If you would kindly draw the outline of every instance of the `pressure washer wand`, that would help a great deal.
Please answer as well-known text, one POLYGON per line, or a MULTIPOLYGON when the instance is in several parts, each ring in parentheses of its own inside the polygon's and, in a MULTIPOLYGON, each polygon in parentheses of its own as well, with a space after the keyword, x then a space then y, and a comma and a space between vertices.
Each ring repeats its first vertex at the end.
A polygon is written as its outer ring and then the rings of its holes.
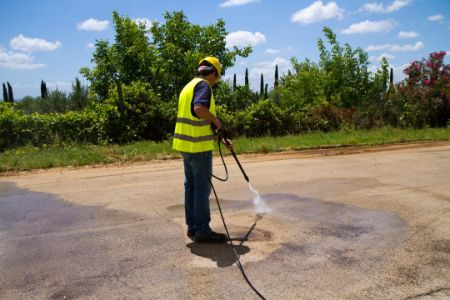
MULTIPOLYGON (((249 179, 236 155, 233 149, 230 150, 230 151, 235 160, 239 167, 246 181, 249 183, 249 179)), ((224 140, 227 145, 230 145, 229 141, 224 137, 224 140)))

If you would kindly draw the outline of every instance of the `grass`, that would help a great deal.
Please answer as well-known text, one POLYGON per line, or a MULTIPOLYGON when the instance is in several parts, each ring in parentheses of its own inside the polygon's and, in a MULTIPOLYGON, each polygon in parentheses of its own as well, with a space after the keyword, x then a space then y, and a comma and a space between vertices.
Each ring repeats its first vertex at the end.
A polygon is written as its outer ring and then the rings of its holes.
MULTIPOLYGON (((165 141, 160 143, 149 141, 142 141, 126 145, 107 145, 103 146, 91 145, 50 146, 41 148, 33 147, 23 147, 6 151, 0 154, 0 173, 57 167, 133 162, 160 159, 172 159, 180 155, 171 149, 171 141, 165 141)), ((408 129, 382 128, 368 131, 350 130, 329 133, 317 132, 279 137, 248 138, 243 137, 233 140, 236 153, 264 153, 284 151, 350 146, 368 146, 423 141, 437 141, 450 140, 450 128, 412 130, 408 129)))

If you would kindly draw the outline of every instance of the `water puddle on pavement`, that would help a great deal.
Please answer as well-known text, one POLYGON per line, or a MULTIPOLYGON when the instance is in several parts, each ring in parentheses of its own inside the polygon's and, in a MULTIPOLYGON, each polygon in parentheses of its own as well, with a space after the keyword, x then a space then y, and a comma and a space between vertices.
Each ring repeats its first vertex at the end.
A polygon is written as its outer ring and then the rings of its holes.
MULTIPOLYGON (((69 203, 54 195, 22 189, 10 183, 0 182, 0 268, 2 275, 0 281, 0 298, 10 299, 18 297, 27 299, 100 298, 113 290, 120 294, 125 294, 130 291, 128 286, 145 287, 148 294, 159 295, 155 298, 162 298, 161 285, 148 286, 148 282, 181 282, 185 265, 182 256, 184 249, 179 243, 179 238, 167 239, 167 236, 181 236, 179 226, 157 217, 147 218, 143 215, 133 214, 97 206, 86 206, 69 203), (160 260, 160 253, 164 253, 166 259, 160 260), (155 268, 164 272, 154 272, 155 268), (139 269, 139 276, 134 275, 139 269)), ((176 284, 171 289, 176 290, 176 284)))

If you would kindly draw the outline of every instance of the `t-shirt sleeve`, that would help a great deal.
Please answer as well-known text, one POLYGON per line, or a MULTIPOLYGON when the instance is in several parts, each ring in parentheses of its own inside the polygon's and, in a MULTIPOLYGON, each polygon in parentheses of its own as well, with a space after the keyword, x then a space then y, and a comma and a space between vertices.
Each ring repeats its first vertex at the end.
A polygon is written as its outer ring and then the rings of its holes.
POLYGON ((202 105, 208 108, 209 110, 210 106, 211 94, 211 89, 208 83, 204 81, 201 81, 195 86, 194 91, 193 100, 191 106, 191 112, 193 116, 198 117, 195 113, 194 108, 197 105, 202 105))

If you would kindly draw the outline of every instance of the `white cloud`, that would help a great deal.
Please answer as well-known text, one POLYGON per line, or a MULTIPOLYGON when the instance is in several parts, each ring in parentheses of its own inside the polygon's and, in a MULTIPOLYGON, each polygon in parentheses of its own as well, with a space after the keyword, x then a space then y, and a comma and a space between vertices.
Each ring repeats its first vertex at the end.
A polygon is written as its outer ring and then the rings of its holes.
MULTIPOLYGON (((394 83, 397 83, 403 80, 406 76, 403 72, 403 70, 409 66, 411 64, 406 64, 398 66, 392 65, 394 64, 389 64, 392 69, 393 67, 394 77, 394 83)), ((373 73, 373 74, 377 72, 381 66, 377 63, 373 64, 372 63, 369 67, 369 71, 373 73)))
POLYGON ((249 78, 251 85, 259 90, 260 84, 260 78, 262 73, 264 77, 264 82, 269 84, 269 86, 273 86, 275 69, 278 64, 278 66, 280 77, 282 73, 286 73, 290 66, 290 62, 284 58, 280 57, 276 57, 273 61, 262 61, 255 64, 249 71, 249 78))
POLYGON ((280 50, 278 49, 272 49, 270 48, 266 50, 265 53, 268 54, 275 54, 280 53, 280 50))
POLYGON ((403 31, 400 31, 398 34, 398 38, 414 38, 418 37, 418 34, 416 32, 412 31, 407 32, 403 31))
POLYGON ((391 12, 396 11, 403 7, 407 5, 412 1, 408 0, 395 0, 388 6, 386 10, 387 12, 391 12))
POLYGON ((103 31, 107 29, 109 25, 109 21, 106 20, 102 21, 91 18, 89 19, 77 24, 77 29, 81 30, 92 31, 103 31))
POLYGON ((370 51, 386 50, 391 47, 391 44, 384 44, 382 45, 369 45, 367 49, 365 50, 370 51))
POLYGON ((425 48, 423 42, 419 41, 420 42, 416 42, 413 46, 412 44, 398 45, 392 45, 390 49, 392 51, 400 52, 415 51, 425 48))
POLYGON ((424 48, 424 46, 423 42, 419 41, 414 44, 409 44, 401 45, 393 44, 373 45, 369 45, 367 49, 367 51, 390 50, 389 51, 395 52, 399 52, 416 51, 424 48))
POLYGON ((265 43, 266 39, 265 35, 259 32, 252 33, 247 31, 238 31, 230 33, 226 36, 226 46, 228 47, 239 46, 247 46, 249 45, 254 46, 258 44, 265 43))
POLYGON ((238 6, 245 5, 250 3, 260 1, 258 0, 226 0, 225 2, 220 4, 220 7, 227 7, 238 6))
POLYGON ((395 59, 395 56, 388 53, 384 53, 380 55, 377 59, 378 61, 382 61, 380 60, 384 57, 389 60, 391 60, 395 59))
POLYGON ((399 82, 404 79, 406 78, 406 73, 405 75, 403 71, 411 65, 408 63, 397 67, 392 65, 391 67, 393 68, 394 72, 394 82, 399 82))
POLYGON ((22 53, 7 51, 0 47, 0 68, 18 70, 28 70, 41 68, 46 67, 46 65, 37 63, 34 62, 34 58, 30 55, 22 53))
POLYGON ((29 52, 38 51, 51 51, 57 49, 62 45, 59 41, 53 42, 49 42, 43 39, 35 38, 29 38, 24 36, 21 34, 10 40, 10 45, 12 49, 17 50, 29 52))
POLYGON ((145 24, 146 31, 150 29, 152 25, 152 21, 147 18, 137 18, 133 20, 135 21, 134 22, 139 25, 140 24, 145 24))
POLYGON ((363 6, 362 10, 370 12, 382 12, 384 11, 384 7, 383 4, 379 3, 367 3, 363 6))
POLYGON ((430 16, 428 18, 429 21, 436 22, 441 21, 445 18, 440 14, 436 15, 430 16))
POLYGON ((95 44, 93 43, 89 43, 85 46, 89 49, 94 49, 95 48, 95 44))
POLYGON ((294 22, 303 24, 303 25, 325 20, 334 19, 336 18, 340 20, 343 16, 344 10, 340 8, 335 2, 330 2, 325 5, 320 1, 315 1, 314 3, 307 7, 303 9, 298 11, 291 16, 291 21, 294 22))
POLYGON ((364 4, 362 10, 369 12, 382 13, 390 13, 398 10, 403 7, 407 5, 412 1, 410 0, 396 0, 386 7, 381 3, 375 3, 373 2, 364 4))
POLYGON ((393 20, 371 21, 366 20, 362 22, 353 24, 349 27, 341 31, 344 34, 356 34, 369 33, 386 32, 388 31, 395 26, 395 22, 393 20))

